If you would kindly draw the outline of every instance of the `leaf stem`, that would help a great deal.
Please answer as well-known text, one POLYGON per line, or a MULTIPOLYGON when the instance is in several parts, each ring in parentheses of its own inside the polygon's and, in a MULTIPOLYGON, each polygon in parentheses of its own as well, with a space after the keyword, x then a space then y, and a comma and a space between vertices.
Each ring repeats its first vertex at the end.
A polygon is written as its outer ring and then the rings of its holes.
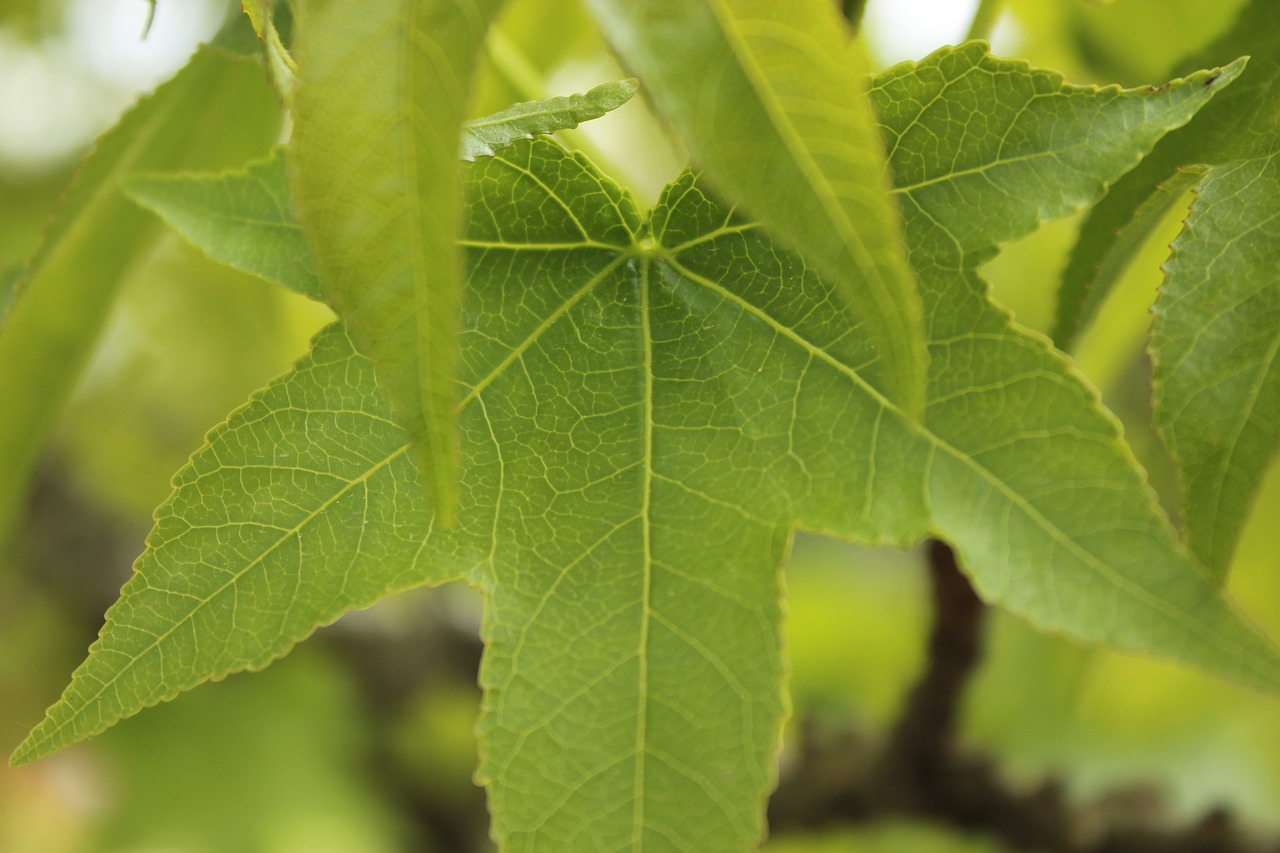
POLYGON ((965 40, 988 39, 1001 10, 1003 4, 1002 0, 981 0, 973 18, 965 40))

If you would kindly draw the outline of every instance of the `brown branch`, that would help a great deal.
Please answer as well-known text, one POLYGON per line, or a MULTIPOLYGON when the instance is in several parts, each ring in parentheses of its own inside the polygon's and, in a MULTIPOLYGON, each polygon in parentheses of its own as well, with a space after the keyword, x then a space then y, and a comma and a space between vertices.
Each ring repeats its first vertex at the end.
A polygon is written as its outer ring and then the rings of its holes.
POLYGON ((935 616, 925 670, 913 688, 899 720, 883 743, 848 730, 824 731, 811 721, 805 724, 798 759, 786 769, 769 808, 770 825, 775 834, 840 824, 860 824, 895 818, 923 820, 994 838, 1013 850, 1035 850, 1050 853, 1280 853, 1280 841, 1252 842, 1226 811, 1219 810, 1186 827, 1161 826, 1161 809, 1150 807, 1150 797, 1135 798, 1112 794, 1084 807, 1070 805, 1058 780, 1050 778, 1036 788, 1024 790, 1008 783, 991 760, 965 751, 957 745, 957 719, 965 688, 980 659, 985 609, 960 570, 952 550, 940 542, 930 542, 927 549, 935 616))

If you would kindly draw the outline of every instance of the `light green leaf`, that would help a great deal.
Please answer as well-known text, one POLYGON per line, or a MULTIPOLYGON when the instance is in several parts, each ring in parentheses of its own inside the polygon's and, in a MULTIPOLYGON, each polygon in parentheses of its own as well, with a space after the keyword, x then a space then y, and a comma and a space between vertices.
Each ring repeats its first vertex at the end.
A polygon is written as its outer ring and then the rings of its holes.
POLYGON ((481 156, 491 156, 520 139, 529 139, 536 135, 577 127, 580 123, 600 117, 624 104, 635 94, 637 87, 634 80, 625 80, 599 85, 584 94, 553 97, 521 103, 483 118, 465 122, 457 154, 461 159, 471 161, 481 156))
POLYGON ((826 281, 686 174, 669 187, 645 225, 625 194, 583 159, 539 138, 470 165, 460 422, 464 460, 457 524, 442 530, 417 489, 405 435, 392 423, 369 364, 337 326, 320 337, 311 356, 217 429, 179 477, 133 578, 66 694, 12 758, 25 763, 203 681, 268 663, 319 626, 394 589, 463 578, 487 594, 480 779, 488 786, 495 836, 505 849, 744 850, 760 837, 784 712, 779 569, 795 526, 856 540, 903 545, 935 532, 953 541, 984 595, 1041 625, 1092 642, 1182 659, 1243 682, 1280 691, 1280 659, 1178 545, 1122 440, 1093 393, 1043 339, 1017 329, 984 295, 976 264, 1066 197, 1085 204, 1173 119, 1205 98, 1202 76, 1157 94, 1069 88, 1055 76, 991 58, 974 44, 889 72, 872 88, 904 166, 919 160, 918 185, 902 189, 906 228, 924 285, 932 360, 924 427, 863 376, 877 358, 876 343, 826 281), (962 129, 987 116, 1025 151, 959 132, 951 139, 964 162, 930 153, 927 128, 944 115, 962 129), (1002 199, 1003 173, 1043 161, 1049 175, 1026 198, 1002 199), (949 203, 958 192, 1003 217, 977 223, 949 203), (1100 155, 1075 159, 1075 148, 1098 133, 1100 155))
POLYGON ((24 276, 16 282, 0 323, 0 468, 0 540, 12 524, 25 492, 28 476, 60 407, 73 386, 119 288, 133 263, 150 249, 157 233, 148 216, 119 192, 120 181, 134 172, 222 168, 264 153, 278 132, 280 113, 260 68, 206 47, 178 75, 132 109, 99 140, 81 168, 24 276))
POLYGON ((905 256, 897 215, 887 196, 889 183, 860 59, 849 47, 846 25, 832 0, 646 0, 590 0, 600 24, 626 63, 646 82, 654 100, 685 135, 697 162, 706 168, 726 197, 739 202, 836 282, 877 342, 878 363, 864 369, 872 384, 911 412, 918 413, 923 397, 925 367, 920 300, 905 256))
POLYGON ((316 273, 311 249, 296 219, 286 176, 283 150, 278 150, 267 159, 248 164, 244 170, 215 174, 135 175, 124 182, 124 189, 131 198, 153 211, 191 243, 203 249, 214 260, 281 285, 320 302, 326 298, 316 273))
POLYGON ((1220 579, 1225 578, 1249 505, 1280 438, 1257 408, 1280 394, 1280 382, 1270 349, 1280 330, 1273 307, 1278 297, 1275 258, 1266 248, 1280 241, 1280 222, 1275 217, 1273 160, 1280 135, 1280 3, 1256 0, 1245 9, 1233 29, 1204 53, 1211 58, 1251 53, 1247 72, 1188 126, 1166 138, 1139 167, 1120 181, 1084 224, 1060 291, 1058 339, 1066 343, 1089 314, 1072 314, 1071 303, 1085 298, 1086 308, 1098 305, 1132 256, 1128 231, 1145 228, 1144 213, 1168 204, 1168 186, 1181 182, 1174 169, 1196 166, 1195 173, 1206 174, 1188 226, 1189 234, 1177 242, 1186 256, 1174 258, 1156 304, 1151 344, 1156 426, 1175 458, 1184 495, 1183 533, 1194 554, 1220 579), (1090 282, 1086 269, 1097 265, 1098 277, 1090 282))
POLYGON ((458 499, 458 446, 455 385, 458 356, 458 262, 455 244, 460 221, 456 153, 477 54, 490 18, 502 0, 374 0, 357 4, 336 0, 310 0, 299 9, 294 29, 299 68, 292 161, 295 196, 302 222, 313 236, 321 279, 331 302, 375 364, 399 421, 412 437, 425 488, 447 525, 458 499))

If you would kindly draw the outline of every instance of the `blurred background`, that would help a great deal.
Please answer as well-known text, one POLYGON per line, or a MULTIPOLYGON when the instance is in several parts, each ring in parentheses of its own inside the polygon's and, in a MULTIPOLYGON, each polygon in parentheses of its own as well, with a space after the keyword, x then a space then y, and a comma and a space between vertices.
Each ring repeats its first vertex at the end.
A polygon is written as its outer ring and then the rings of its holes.
MULTIPOLYGON (((261 674, 235 676, 145 712, 92 741, 22 769, 0 768, 0 853, 218 853, 295 853, 487 850, 483 793, 472 784, 480 600, 460 587, 410 592, 346 617, 261 674)), ((208 260, 168 235, 136 267, 42 462, 22 531, 0 559, 0 752, 8 754, 60 693, 143 547, 153 508, 167 496, 170 478, 215 423, 304 352, 308 338, 329 319, 325 309, 208 260)), ((1058 778, 1074 800, 1128 803, 1186 821, 1222 806, 1259 829, 1280 833, 1280 703, 1171 665, 1084 649, 995 615, 985 662, 964 706, 964 743, 997 759, 1017 785, 1058 778)), ((223 0, 160 0, 147 37, 145 0, 0 0, 0 277, 29 257, 80 157, 134 99, 170 74, 236 10, 223 0)), ((927 584, 919 553, 872 551, 800 535, 787 571, 794 745, 800 732, 837 742, 882 736, 923 660, 929 620, 927 584)), ((1242 0, 1007 0, 990 34, 996 52, 1061 70, 1075 83, 1157 84, 1229 25, 1242 0)), ((476 115, 533 97, 581 91, 621 75, 576 1, 512 0, 490 47, 476 115)), ((1171 512, 1178 500, 1164 453, 1149 436, 1148 365, 1142 351, 1160 269, 1185 207, 1157 233, 1084 342, 1077 359, 1119 417, 1171 512)), ((640 99, 566 137, 648 204, 684 162, 640 99)), ((876 66, 885 67, 965 38, 977 0, 869 0, 864 30, 876 66)), ((1078 222, 1066 219, 1005 250, 986 270, 997 298, 1029 328, 1045 330, 1052 316, 1054 287, 1078 222)), ((1280 474, 1266 482, 1236 559, 1230 589, 1252 616, 1280 636, 1279 526, 1280 474)), ((921 827, 886 825, 867 830, 778 835, 768 851, 997 851, 986 841, 921 827)), ((780 759, 784 774, 795 756, 790 745, 780 759)))

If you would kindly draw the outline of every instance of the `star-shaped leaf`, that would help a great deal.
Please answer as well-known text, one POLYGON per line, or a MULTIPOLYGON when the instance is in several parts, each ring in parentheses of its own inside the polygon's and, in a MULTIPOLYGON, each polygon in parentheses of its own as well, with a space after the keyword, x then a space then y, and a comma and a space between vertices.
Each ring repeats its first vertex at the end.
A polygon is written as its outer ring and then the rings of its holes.
POLYGON ((1280 690, 1280 660, 1179 547, 1111 418, 1060 356, 989 301, 974 269, 997 245, 1091 200, 1170 126, 1183 122, 1206 98, 1207 72, 1157 92, 1070 88, 1054 75, 992 58, 976 43, 886 73, 872 87, 894 162, 912 259, 924 288, 932 366, 923 425, 863 377, 878 349, 833 285, 686 174, 671 185, 647 219, 585 159, 540 138, 468 167, 467 283, 460 398, 464 477, 456 525, 441 530, 418 487, 405 434, 394 424, 369 364, 339 325, 320 335, 311 354, 217 429, 178 479, 130 583, 68 691, 13 757, 26 762, 206 680, 265 665, 319 626, 397 589, 464 578, 487 594, 480 779, 488 786, 495 836, 507 850, 743 850, 758 839, 784 712, 780 569, 794 527, 900 546, 935 533, 954 543, 983 594, 1040 625, 1089 641, 1183 659, 1249 684, 1280 690))

